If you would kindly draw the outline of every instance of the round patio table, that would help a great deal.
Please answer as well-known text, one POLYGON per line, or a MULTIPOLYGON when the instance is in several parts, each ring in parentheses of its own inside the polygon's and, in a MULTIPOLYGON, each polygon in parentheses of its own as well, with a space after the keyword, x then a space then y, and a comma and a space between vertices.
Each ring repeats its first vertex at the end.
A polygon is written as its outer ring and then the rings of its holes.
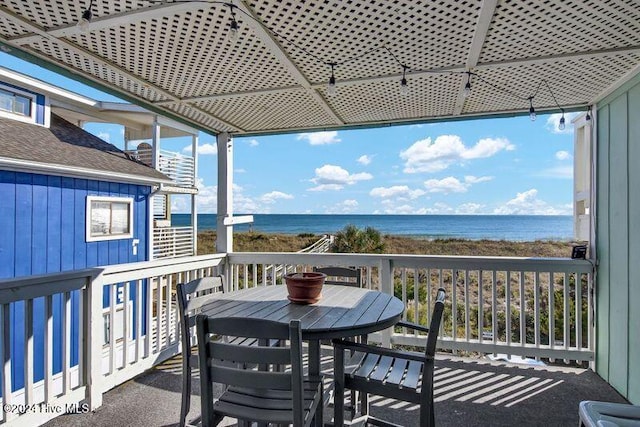
POLYGON ((377 291, 347 286, 325 285, 322 290, 322 299, 314 304, 305 305, 293 303, 287 299, 287 289, 283 284, 274 286, 263 286, 220 294, 215 300, 203 307, 201 313, 213 318, 235 317, 256 318, 280 322, 287 324, 292 320, 297 319, 301 320, 302 338, 309 342, 309 375, 316 375, 320 374, 320 340, 326 339, 352 337, 367 334, 391 327, 400 320, 404 309, 403 303, 397 297, 377 291))

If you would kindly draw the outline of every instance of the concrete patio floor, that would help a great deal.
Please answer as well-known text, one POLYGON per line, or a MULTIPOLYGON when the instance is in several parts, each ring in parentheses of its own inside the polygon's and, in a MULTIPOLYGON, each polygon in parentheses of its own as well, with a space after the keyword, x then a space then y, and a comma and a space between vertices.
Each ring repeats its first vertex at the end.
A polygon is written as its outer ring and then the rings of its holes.
MULTIPOLYGON (((579 421, 578 414, 578 403, 583 400, 597 400, 615 402, 627 402, 613 388, 592 371, 583 369, 562 366, 534 367, 493 362, 482 359, 463 358, 447 355, 437 355, 435 380, 435 397, 436 425, 444 426, 577 426, 579 421)), ((181 360, 178 356, 104 394, 103 406, 93 413, 63 415, 45 425, 50 426, 127 426, 131 425, 154 426, 177 426, 180 409, 181 377, 181 360)), ((371 396, 371 413, 405 426, 419 426, 417 406, 371 396)), ((195 372, 191 410, 188 421, 200 414, 199 377, 195 372)), ((332 372, 332 349, 323 347, 323 371, 329 376, 332 372)), ((325 421, 331 420, 333 407, 325 409, 325 421)), ((226 425, 236 425, 231 419, 226 425)))

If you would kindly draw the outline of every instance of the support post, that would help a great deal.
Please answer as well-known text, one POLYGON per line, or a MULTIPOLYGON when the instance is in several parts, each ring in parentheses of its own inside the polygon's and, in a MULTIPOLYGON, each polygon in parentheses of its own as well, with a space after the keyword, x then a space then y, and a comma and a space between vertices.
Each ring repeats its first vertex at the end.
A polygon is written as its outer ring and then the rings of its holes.
POLYGON ((232 190, 233 184, 233 144, 232 139, 228 133, 219 133, 217 137, 218 161, 217 212, 217 228, 216 251, 219 253, 228 253, 233 251, 233 224, 225 225, 225 218, 232 218, 233 214, 233 194, 232 190))
POLYGON ((84 305, 83 309, 86 335, 85 336, 85 346, 86 362, 84 365, 86 369, 85 374, 85 382, 87 386, 86 396, 91 410, 94 410, 101 406, 103 398, 102 392, 103 386, 102 382, 103 378, 102 369, 102 351, 104 331, 104 322, 102 318, 103 288, 102 274, 89 278, 85 292, 84 305))
MULTIPOLYGON (((389 259, 387 260, 381 260, 379 268, 380 282, 380 291, 393 296, 393 260, 389 259)), ((391 335, 393 331, 393 327, 381 331, 381 343, 383 347, 390 348, 391 346, 391 335)))
MULTIPOLYGON (((198 228, 197 195, 193 194, 191 196, 191 224, 193 232, 192 240, 193 256, 197 255, 198 232, 198 228)), ((198 166, 198 155, 197 151, 198 145, 198 135, 194 134, 192 137, 192 141, 193 169, 193 183, 194 187, 197 186, 198 166)))

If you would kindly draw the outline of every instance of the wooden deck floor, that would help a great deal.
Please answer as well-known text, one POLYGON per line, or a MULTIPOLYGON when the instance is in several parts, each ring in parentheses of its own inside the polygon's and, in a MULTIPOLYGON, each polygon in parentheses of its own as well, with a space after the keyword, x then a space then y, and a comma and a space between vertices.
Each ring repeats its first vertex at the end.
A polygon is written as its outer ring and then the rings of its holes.
MULTIPOLYGON (((568 367, 533 367, 492 362, 481 359, 460 358, 439 354, 436 365, 435 378, 436 421, 438 426, 578 426, 578 403, 583 400, 599 400, 617 402, 626 402, 612 387, 590 370, 568 367)), ((176 357, 142 375, 108 392, 104 397, 104 405, 94 413, 65 415, 50 422, 46 426, 126 426, 133 425, 156 426, 172 426, 177 424, 179 413, 181 385, 181 359, 176 357)), ((405 426, 418 426, 417 406, 371 396, 371 412, 405 426)), ((197 372, 194 379, 195 387, 189 419, 197 417, 200 411, 197 372)), ((332 370, 331 348, 323 348, 323 371, 331 376, 332 370)), ((325 409, 325 422, 332 416, 332 407, 325 409)))

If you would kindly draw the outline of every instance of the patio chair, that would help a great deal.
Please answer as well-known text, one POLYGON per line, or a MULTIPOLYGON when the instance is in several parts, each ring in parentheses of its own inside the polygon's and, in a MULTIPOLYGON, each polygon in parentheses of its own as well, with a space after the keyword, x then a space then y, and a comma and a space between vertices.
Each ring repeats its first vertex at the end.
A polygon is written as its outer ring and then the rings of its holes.
POLYGON ((640 425, 640 406, 636 406, 628 404, 594 401, 582 401, 579 405, 580 426, 589 427, 595 427, 636 426, 640 425))
POLYGON ((361 287, 361 273, 359 269, 353 268, 328 266, 330 267, 314 267, 312 271, 323 273, 327 275, 325 282, 328 285, 340 285, 357 287, 361 287))
MULTIPOLYGON (((433 393, 433 378, 436 344, 444 307, 445 291, 441 287, 437 294, 429 328, 406 322, 400 322, 396 325, 428 333, 425 352, 418 353, 379 347, 343 340, 333 340, 334 348, 335 374, 334 421, 336 426, 344 426, 344 388, 412 403, 420 405, 420 426, 429 427, 434 426, 433 393), (352 350, 356 352, 345 364, 345 350, 352 350)), ((369 416, 366 403, 361 410, 362 420, 375 425, 392 426, 397 425, 369 416)))
MULTIPOLYGON (((311 378, 303 376, 302 338, 300 320, 293 320, 288 324, 265 320, 246 318, 223 318, 211 319, 204 315, 196 315, 196 322, 201 388, 202 426, 207 427, 216 425, 225 417, 235 418, 241 423, 250 422, 284 424, 292 424, 297 427, 310 426, 317 413, 322 418, 322 411, 316 411, 322 403, 323 390, 321 377, 311 378), (289 347, 247 346, 213 340, 214 335, 225 335, 259 339, 260 344, 272 339, 289 340, 289 347), (255 368, 257 364, 285 365, 289 368, 284 371, 262 371, 255 368), (218 399, 213 398, 213 382, 227 386, 218 399)), ((322 419, 315 420, 316 425, 322 425, 322 419)))
MULTIPOLYGON (((191 354, 191 328, 195 326, 195 316, 200 310, 205 305, 219 294, 224 292, 224 276, 213 276, 196 279, 186 283, 179 283, 176 288, 180 321, 182 356, 182 376, 183 380, 180 419, 180 426, 186 426, 186 418, 190 408, 191 392, 191 374, 193 369, 198 369, 199 364, 197 355, 191 354)), ((237 343, 245 346, 256 345, 258 340, 239 337, 225 337, 221 338, 227 342, 237 343)), ((276 346, 280 344, 276 341, 271 341, 268 345, 276 346)))

